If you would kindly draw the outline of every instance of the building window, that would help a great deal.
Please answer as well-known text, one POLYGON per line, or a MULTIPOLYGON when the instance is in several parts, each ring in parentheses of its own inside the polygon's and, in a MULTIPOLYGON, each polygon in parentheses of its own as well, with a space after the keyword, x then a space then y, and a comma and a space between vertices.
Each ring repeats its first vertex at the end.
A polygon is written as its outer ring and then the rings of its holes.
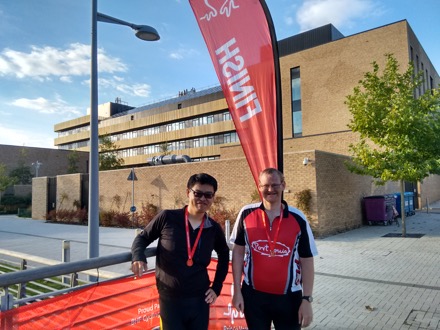
MULTIPOLYGON (((416 76, 419 73, 420 69, 419 57, 420 56, 416 55, 416 76)), ((417 90, 418 92, 418 96, 415 97, 417 97, 421 95, 421 86, 419 85, 417 90)))
POLYGON ((291 69, 291 84, 292 98, 291 102, 292 110, 292 117, 293 137, 302 136, 302 119, 301 96, 301 88, 300 71, 300 67, 295 68, 291 69))
POLYGON ((429 86, 428 75, 428 71, 426 68, 425 72, 424 81, 425 81, 426 89, 427 90, 429 90, 429 86))
POLYGON ((223 114, 223 121, 225 121, 232 120, 230 112, 229 111, 224 113, 223 114))

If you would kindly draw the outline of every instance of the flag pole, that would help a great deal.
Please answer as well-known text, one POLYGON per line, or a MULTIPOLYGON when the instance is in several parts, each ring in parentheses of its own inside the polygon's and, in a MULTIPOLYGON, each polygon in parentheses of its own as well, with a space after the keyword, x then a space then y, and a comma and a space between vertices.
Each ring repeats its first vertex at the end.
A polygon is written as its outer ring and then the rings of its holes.
POLYGON ((273 21, 265 0, 260 0, 261 5, 265 14, 271 38, 274 62, 275 75, 276 97, 276 113, 277 135, 277 167, 279 171, 283 172, 283 131, 282 108, 281 81, 280 70, 278 43, 275 30, 273 21))

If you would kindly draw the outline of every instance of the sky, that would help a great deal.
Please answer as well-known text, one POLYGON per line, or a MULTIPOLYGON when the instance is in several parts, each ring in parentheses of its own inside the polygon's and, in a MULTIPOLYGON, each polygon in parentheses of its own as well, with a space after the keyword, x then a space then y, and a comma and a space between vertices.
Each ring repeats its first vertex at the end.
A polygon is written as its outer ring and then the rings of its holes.
MULTIPOLYGON (((81 0, 0 0, 0 144, 34 147, 54 148, 54 124, 86 115, 90 104, 91 1, 81 0)), ((149 25, 155 28, 161 37, 160 41, 146 42, 136 38, 130 27, 98 22, 98 104, 114 102, 117 97, 123 102, 136 107, 177 96, 180 91, 193 88, 199 90, 219 85, 215 71, 188 0, 100 0, 97 11, 132 23, 149 25)), ((438 38, 440 5, 440 0, 426 0, 422 1, 402 0, 266 0, 273 20, 278 40, 330 23, 334 25, 343 35, 347 36, 406 19, 415 33, 437 71, 440 72, 440 42, 438 38)), ((229 0, 238 5, 243 0, 229 0)))

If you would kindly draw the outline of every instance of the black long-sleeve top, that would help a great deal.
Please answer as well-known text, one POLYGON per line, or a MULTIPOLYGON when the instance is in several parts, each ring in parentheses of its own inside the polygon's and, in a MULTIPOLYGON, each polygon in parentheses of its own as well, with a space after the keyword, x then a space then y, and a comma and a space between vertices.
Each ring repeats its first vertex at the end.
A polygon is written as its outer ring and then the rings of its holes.
MULTIPOLYGON (((145 252, 146 247, 158 238, 156 258, 156 283, 159 294, 174 297, 183 297, 204 296, 210 286, 219 297, 228 270, 229 264, 229 250, 224 233, 220 225, 208 216, 205 221, 201 236, 193 258, 194 265, 190 267, 186 264, 188 258, 185 221, 185 208, 174 210, 163 210, 153 219, 135 239, 132 245, 132 261, 146 261, 145 252), (211 261, 212 251, 217 252, 218 262, 214 279, 212 286, 208 275, 207 268, 211 261)), ((200 228, 193 229, 189 224, 191 248, 192 248, 200 228)))

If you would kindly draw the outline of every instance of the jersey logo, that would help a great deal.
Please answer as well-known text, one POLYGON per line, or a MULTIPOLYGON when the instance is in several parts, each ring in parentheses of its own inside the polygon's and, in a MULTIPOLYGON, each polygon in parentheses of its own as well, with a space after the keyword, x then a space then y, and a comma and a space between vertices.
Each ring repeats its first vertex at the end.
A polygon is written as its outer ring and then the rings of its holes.
POLYGON ((286 257, 289 256, 291 251, 289 247, 283 243, 277 242, 274 248, 273 255, 271 255, 270 247, 267 240, 258 240, 253 242, 252 242, 251 246, 252 250, 264 256, 282 257, 286 257))

